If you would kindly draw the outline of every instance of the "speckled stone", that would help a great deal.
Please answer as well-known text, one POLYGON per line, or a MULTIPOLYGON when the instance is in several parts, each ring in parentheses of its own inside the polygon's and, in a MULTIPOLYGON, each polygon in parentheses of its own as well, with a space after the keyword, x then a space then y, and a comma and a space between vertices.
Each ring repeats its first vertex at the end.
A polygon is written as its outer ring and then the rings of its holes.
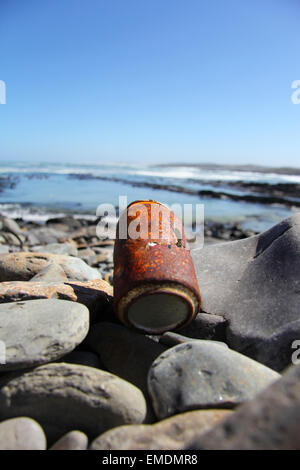
POLYGON ((250 401, 244 404, 231 416, 227 418, 213 429, 204 435, 195 436, 184 449, 213 450, 217 449, 224 450, 300 450, 300 442, 299 424, 300 419, 300 365, 291 366, 281 379, 277 381, 250 401))
POLYGON ((148 388, 152 401, 154 410, 158 419, 162 419, 175 414, 194 409, 223 408, 232 408, 250 399, 263 389, 280 377, 278 373, 236 352, 214 342, 197 340, 173 347, 158 357, 151 366, 148 377, 148 388))

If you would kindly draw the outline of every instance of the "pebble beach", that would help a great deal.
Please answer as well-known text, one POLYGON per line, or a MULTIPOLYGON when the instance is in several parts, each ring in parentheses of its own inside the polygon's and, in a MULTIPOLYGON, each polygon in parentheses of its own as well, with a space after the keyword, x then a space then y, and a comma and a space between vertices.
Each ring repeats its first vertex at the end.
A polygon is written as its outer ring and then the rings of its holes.
POLYGON ((229 227, 205 224, 205 246, 191 251, 202 298, 201 310, 190 324, 179 330, 166 332, 160 335, 145 335, 128 328, 120 323, 113 311, 113 258, 114 240, 98 238, 95 223, 68 216, 49 219, 43 224, 1 217, 0 248, 0 345, 4 345, 0 367, 0 449, 70 450, 199 449, 297 449, 300 445, 297 427, 300 404, 300 366, 292 364, 293 344, 299 337, 300 212, 261 233, 246 232, 236 224, 229 227))

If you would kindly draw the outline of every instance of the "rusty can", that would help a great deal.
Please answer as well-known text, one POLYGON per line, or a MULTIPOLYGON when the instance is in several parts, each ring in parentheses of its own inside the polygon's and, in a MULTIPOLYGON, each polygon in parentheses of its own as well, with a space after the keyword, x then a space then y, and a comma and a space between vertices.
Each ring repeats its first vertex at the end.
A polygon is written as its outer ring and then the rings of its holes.
POLYGON ((156 201, 133 201, 121 215, 118 223, 114 253, 114 308, 119 320, 127 326, 132 327, 145 333, 158 334, 179 328, 189 323, 193 319, 200 309, 201 299, 195 271, 181 221, 177 216, 164 205, 156 201))

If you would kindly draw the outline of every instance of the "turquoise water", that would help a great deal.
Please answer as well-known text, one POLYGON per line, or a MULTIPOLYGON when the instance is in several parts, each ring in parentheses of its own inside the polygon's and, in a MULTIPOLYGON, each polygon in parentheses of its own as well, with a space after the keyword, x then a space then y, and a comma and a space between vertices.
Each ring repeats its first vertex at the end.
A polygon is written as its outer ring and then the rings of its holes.
POLYGON ((0 195, 0 212, 13 217, 22 217, 28 220, 44 220, 56 214, 74 213, 78 215, 95 216, 97 206, 102 203, 108 203, 118 206, 120 195, 127 197, 128 203, 137 199, 155 199, 168 205, 177 204, 204 204, 205 219, 220 221, 234 221, 241 222, 245 227, 260 231, 265 229, 282 219, 292 214, 293 210, 280 206, 256 204, 219 199, 202 198, 197 195, 171 192, 166 189, 154 189, 150 187, 132 187, 129 182, 180 186, 186 189, 200 190, 205 189, 226 191, 222 188, 215 188, 209 184, 213 179, 225 182, 236 181, 246 181, 276 183, 280 182, 289 183, 300 182, 300 176, 222 170, 214 171, 205 171, 192 167, 157 167, 142 165, 122 165, 114 164, 98 165, 38 164, 3 162, 0 165, 0 176, 9 176, 16 179, 16 186, 11 189, 5 189, 0 195), (106 181, 95 179, 96 177, 117 178, 123 181, 106 181), (85 179, 74 179, 74 175, 85 175, 85 179), (197 180, 203 181, 198 184, 197 180))

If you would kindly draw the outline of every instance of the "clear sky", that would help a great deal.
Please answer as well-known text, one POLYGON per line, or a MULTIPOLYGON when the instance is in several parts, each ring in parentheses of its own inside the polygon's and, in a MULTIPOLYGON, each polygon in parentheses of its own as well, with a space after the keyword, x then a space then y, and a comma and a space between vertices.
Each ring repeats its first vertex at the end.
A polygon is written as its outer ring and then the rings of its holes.
POLYGON ((287 165, 300 166, 300 105, 291 104, 292 82, 300 79, 300 0, 0 0, 0 80, 5 81, 7 89, 6 104, 0 106, 0 160, 68 161, 77 163, 118 161, 165 162, 174 161, 232 163, 253 163, 278 166, 287 165))

